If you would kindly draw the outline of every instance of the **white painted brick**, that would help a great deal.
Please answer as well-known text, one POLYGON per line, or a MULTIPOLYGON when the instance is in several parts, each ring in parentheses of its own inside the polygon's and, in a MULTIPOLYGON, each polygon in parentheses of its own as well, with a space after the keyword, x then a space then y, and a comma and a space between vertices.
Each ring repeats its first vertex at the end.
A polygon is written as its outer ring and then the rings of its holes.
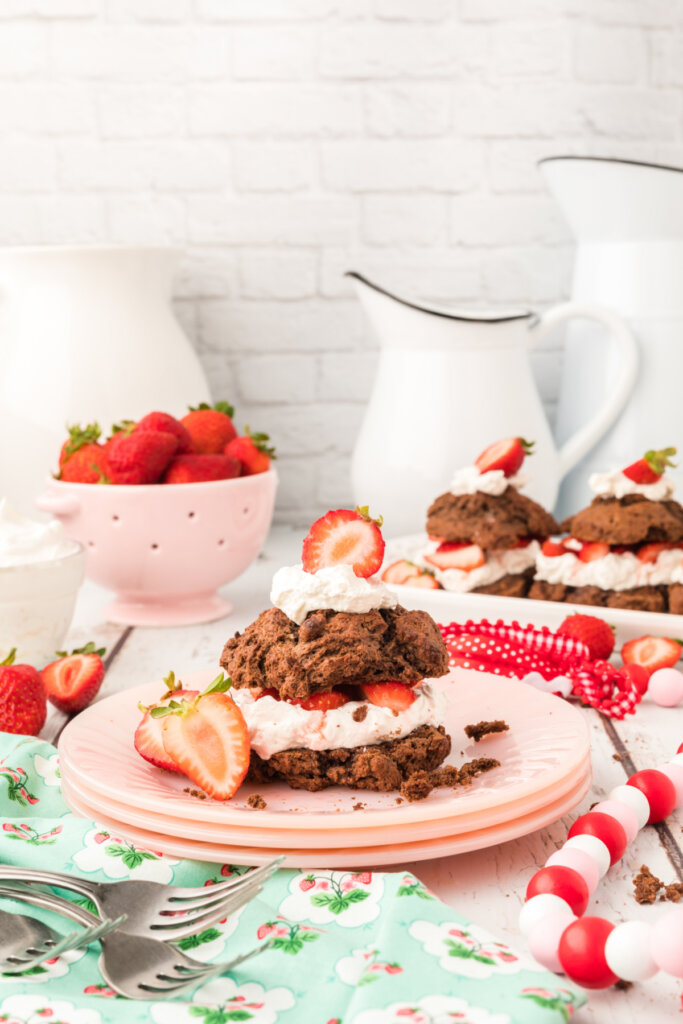
POLYGON ((0 17, 4 18, 37 16, 45 19, 80 18, 95 15, 101 12, 101 0, 3 0, 0 9, 0 17))
POLYGON ((377 363, 377 354, 374 350, 348 353, 325 353, 320 358, 320 376, 318 386, 318 397, 323 400, 364 402, 368 401, 374 380, 377 363))
POLYGON ((255 22, 266 21, 290 21, 323 19, 332 14, 336 14, 341 17, 354 17, 365 14, 367 10, 367 0, 195 0, 199 15, 209 20, 238 22, 245 21, 255 22))
POLYGON ((86 89, 79 86, 63 85, 6 84, 0 85, 0 130, 4 133, 19 133, 23 135, 65 135, 94 133, 96 129, 95 99, 86 89))
POLYGON ((271 426, 266 429, 284 455, 324 454, 330 452, 350 453, 359 429, 364 410, 363 404, 326 402, 306 405, 293 404, 280 407, 276 411, 264 406, 264 418, 266 423, 270 422, 271 426))
MULTIPOLYGON (((539 160, 558 152, 558 144, 544 140, 539 141, 530 139, 518 140, 492 140, 488 147, 488 181, 493 192, 511 193, 524 192, 531 193, 545 192, 545 186, 537 165, 539 160)), ((562 153, 572 153, 572 148, 562 143, 562 153)), ((586 153, 582 140, 577 147, 577 152, 586 153)))
POLYGON ((48 27, 44 24, 5 24, 0 32, 0 78, 12 78, 38 72, 46 69, 48 61, 48 27))
POLYGON ((569 231, 554 200, 545 196, 491 196, 481 197, 458 197, 451 200, 450 216, 451 238, 453 242, 476 246, 486 245, 501 246, 508 244, 554 244, 569 240, 569 231))
POLYGON ((428 246, 446 242, 448 222, 448 202, 445 196, 409 196, 370 196, 363 199, 362 234, 364 242, 375 245, 423 245, 428 246))
POLYGON ((222 298, 235 295, 237 291, 237 252, 217 249, 201 249, 194 247, 184 253, 175 278, 175 294, 187 298, 222 298))
POLYGON ((49 189, 54 186, 56 178, 56 160, 55 145, 51 143, 32 141, 11 141, 3 144, 1 153, 0 178, 4 191, 28 192, 49 189))
MULTIPOLYGON (((240 396, 244 401, 253 403, 296 402, 309 402, 314 399, 316 379, 315 356, 310 355, 283 355, 251 356, 240 359, 236 366, 237 381, 240 396)), ((252 429, 256 429, 252 423, 252 429)))
POLYGON ((681 111, 680 95, 662 91, 655 93, 646 90, 593 88, 585 91, 582 98, 581 105, 586 122, 593 131, 599 134, 627 138, 656 138, 664 140, 672 138, 680 121, 681 111))
POLYGON ((499 78, 514 77, 527 79, 546 76, 555 76, 567 70, 569 63, 569 53, 570 35, 565 24, 539 25, 537 21, 524 23, 506 23, 498 25, 493 29, 492 42, 492 67, 499 78))
POLYGON ((374 12, 377 17, 391 21, 397 20, 418 21, 439 21, 448 17, 452 12, 453 7, 452 0, 374 0, 374 12))
POLYGON ((461 16, 465 21, 497 22, 502 20, 542 18, 555 16, 559 10, 563 11, 557 0, 515 0, 511 4, 510 0, 461 0, 460 8, 461 16))
POLYGON ((447 139, 415 141, 409 140, 371 140, 326 142, 322 144, 322 170, 324 183, 334 189, 358 192, 375 190, 388 191, 406 191, 412 189, 430 191, 461 192, 477 187, 483 173, 483 151, 478 143, 455 141, 447 139))
POLYGON ((178 22, 189 20, 191 13, 191 0, 106 0, 106 11, 109 20, 116 23, 128 23, 132 21, 167 23, 178 22))
POLYGON ((359 131, 362 123, 361 92, 358 86, 303 85, 285 83, 277 86, 261 84, 191 88, 189 100, 189 119, 191 132, 196 135, 293 136, 314 134, 324 137, 353 134, 359 131))
POLYGON ((187 41, 186 58, 186 69, 180 77, 185 87, 188 81, 201 80, 223 80, 230 71, 233 37, 230 31, 211 26, 210 28, 194 28, 190 30, 183 29, 187 41))
POLYGON ((138 139, 175 137, 184 131, 186 121, 185 92, 183 88, 166 85, 112 85, 102 91, 98 97, 98 104, 102 138, 138 139))
POLYGON ((309 246, 323 244, 344 244, 355 238, 358 209, 350 198, 300 197, 280 198, 265 195, 259 198, 245 197, 239 201, 215 198, 193 197, 188 203, 189 219, 188 233, 190 241, 202 244, 272 245, 286 244, 309 246))
POLYGON ((401 84, 377 84, 366 87, 364 99, 365 105, 365 119, 368 132, 372 135, 384 137, 397 136, 438 136, 447 134, 450 120, 450 90, 446 84, 423 84, 419 83, 401 84))
POLYGON ((580 101, 576 89, 568 89, 555 82, 544 83, 541 88, 538 83, 515 82, 504 86, 464 82, 453 87, 453 126, 455 134, 476 137, 498 137, 502 138, 547 137, 554 140, 561 135, 575 135, 584 133, 585 125, 579 110, 580 101))
MULTIPOLYGON (((312 508, 315 503, 316 478, 319 464, 308 456, 293 458, 280 457, 279 453, 275 465, 279 479, 277 502, 279 510, 291 510, 297 518, 302 508, 312 508)), ((301 521, 309 524, 316 518, 313 513, 301 521)), ((273 444, 278 439, 273 435, 273 444)))
POLYGON ((152 186, 165 190, 192 191, 224 189, 230 178, 229 146, 226 140, 192 142, 186 139, 172 142, 162 141, 156 143, 152 148, 152 155, 150 163, 152 168, 151 181, 152 186))
POLYGON ((92 244, 101 243, 106 237, 104 200, 99 197, 52 195, 48 197, 40 197, 36 201, 40 226, 36 240, 43 244, 92 244))
POLYGON ((351 26, 336 26, 323 31, 320 44, 320 71, 323 76, 343 78, 384 78, 403 75, 422 78, 452 76, 455 70, 455 58, 458 53, 457 32, 438 26, 421 27, 395 24, 369 25, 359 24, 351 26))
POLYGON ((583 19, 589 19, 606 24, 625 25, 634 25, 640 27, 659 27, 676 25, 680 5, 670 0, 620 0, 565 0, 568 13, 583 19))
POLYGON ((59 182, 68 189, 82 189, 123 190, 146 189, 150 186, 154 163, 153 152, 149 146, 116 142, 75 141, 59 146, 59 182))
POLYGON ((235 144, 233 150, 233 174, 235 187, 247 191, 295 191, 309 189, 317 179, 318 160, 314 142, 301 140, 292 142, 284 141, 240 141, 235 144))
POLYGON ((667 32, 665 33, 656 33, 652 40, 652 75, 654 83, 658 86, 683 86, 683 37, 680 32, 676 34, 667 32))
POLYGON ((185 205, 178 197, 153 195, 146 196, 115 195, 108 197, 106 201, 111 240, 118 243, 131 244, 180 244, 185 238, 185 205))
POLYGON ((594 83, 636 83, 644 76, 647 58, 646 46, 647 41, 643 32, 637 29, 603 28, 593 26, 580 29, 577 39, 576 64, 577 74, 581 80, 594 83))
POLYGON ((260 302, 238 302, 204 301, 199 305, 199 337, 202 347, 215 350, 224 355, 225 351, 244 352, 284 352, 319 351, 323 339, 327 351, 355 349, 360 342, 365 332, 365 322, 358 303, 349 299, 319 299, 288 303, 264 301, 260 302))
POLYGON ((41 231, 38 207, 34 197, 19 196, 15 195, 6 196, 0 195, 0 244, 4 245, 21 244, 35 244, 41 237, 41 231))
POLYGON ((237 79, 266 81, 284 79, 302 79, 311 77, 314 67, 314 32, 311 28, 269 27, 236 29, 234 37, 234 74, 237 79))
MULTIPOLYGON (((402 296, 469 303, 480 296, 482 288, 479 256, 471 250, 427 248, 413 251, 404 248, 388 250, 327 250, 323 253, 321 271, 321 294, 332 297, 355 294, 350 278, 344 276, 345 271, 353 269, 402 296)), ((370 336, 369 324, 366 332, 370 336)))
POLYGON ((240 254, 240 292, 244 297, 254 299, 299 299, 316 295, 318 255, 314 252, 295 250, 284 250, 273 252, 243 249, 240 254))
MULTIPOLYGON (((351 459, 345 455, 332 455, 324 458, 318 468, 315 496, 318 504, 318 515, 323 514, 325 510, 348 507, 352 507, 350 475, 351 459)), ((374 516, 378 510, 372 509, 371 512, 374 516)))

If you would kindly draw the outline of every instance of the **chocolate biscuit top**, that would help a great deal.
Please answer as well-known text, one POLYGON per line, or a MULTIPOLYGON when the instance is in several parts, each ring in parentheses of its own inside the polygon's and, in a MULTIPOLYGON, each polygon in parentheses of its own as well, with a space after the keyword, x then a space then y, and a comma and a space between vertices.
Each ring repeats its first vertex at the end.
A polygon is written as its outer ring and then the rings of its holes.
POLYGON ((394 609, 375 610, 365 613, 350 613, 325 610, 311 612, 300 626, 277 608, 267 609, 241 633, 227 642, 221 655, 221 665, 230 675, 235 687, 275 688, 283 698, 305 699, 315 692, 328 690, 343 684, 371 683, 392 680, 408 682, 445 675, 448 670, 448 654, 438 626, 425 611, 410 611, 398 606, 394 609))
POLYGON ((560 531, 556 520, 538 504, 509 485, 501 495, 490 495, 480 492, 472 494, 457 495, 447 492, 437 497, 427 512, 427 531, 429 535, 453 543, 477 543, 484 551, 513 548, 520 538, 545 537, 560 531))
POLYGON ((658 542, 678 543, 683 540, 683 508, 677 501, 653 501, 634 493, 620 499, 596 497, 589 506, 566 520, 562 525, 574 538, 589 542, 603 542, 612 545, 627 545, 658 542))

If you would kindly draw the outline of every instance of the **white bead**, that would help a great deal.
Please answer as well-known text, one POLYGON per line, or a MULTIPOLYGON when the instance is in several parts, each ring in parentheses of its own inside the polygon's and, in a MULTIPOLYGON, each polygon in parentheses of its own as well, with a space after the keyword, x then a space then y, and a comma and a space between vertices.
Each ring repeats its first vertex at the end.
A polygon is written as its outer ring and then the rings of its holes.
POLYGON ((605 843, 593 835, 583 834, 569 838, 563 845, 568 848, 573 847, 582 850, 587 853, 593 858, 597 865, 600 877, 601 879, 606 874, 610 866, 611 860, 610 853, 605 843))
POLYGON ((608 799, 612 799, 627 805, 634 810, 638 818, 638 826, 640 830, 646 825, 650 815, 650 808, 648 800, 642 792, 634 786, 629 786, 624 784, 613 788, 608 795, 608 799))
POLYGON ((645 980, 657 973, 658 968, 650 953, 651 925, 642 921, 630 921, 618 925, 611 931, 605 943, 604 952, 606 961, 610 969, 621 979, 632 982, 645 980))
POLYGON ((534 926, 543 918, 554 914, 565 913, 569 919, 574 916, 569 904, 559 896, 549 893, 543 893, 533 897, 525 902, 520 912, 519 922, 520 932, 526 937, 534 926))

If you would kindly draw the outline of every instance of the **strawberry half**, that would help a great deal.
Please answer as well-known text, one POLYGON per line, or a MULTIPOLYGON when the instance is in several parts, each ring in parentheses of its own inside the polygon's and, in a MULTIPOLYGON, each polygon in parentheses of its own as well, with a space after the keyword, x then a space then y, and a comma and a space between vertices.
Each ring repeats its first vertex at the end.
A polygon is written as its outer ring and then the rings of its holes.
POLYGON ((639 548, 636 552, 636 557, 642 562, 646 564, 651 564, 656 562, 659 556, 663 551, 672 549, 676 547, 674 543, 659 542, 646 544, 639 548))
POLYGON ((514 437, 501 440, 489 446, 479 455, 474 464, 481 474, 495 470, 502 470, 506 477, 513 476, 520 469, 526 455, 531 455, 534 444, 520 437, 514 437))
POLYGON ((667 466, 673 467, 677 465, 671 461, 671 457, 677 453, 675 446, 661 450, 648 450, 643 457, 622 470, 622 474, 638 484, 649 484, 657 482, 663 474, 667 466))
POLYGON ((547 557, 559 557, 567 553, 567 550, 562 543, 558 543, 548 539, 541 544, 541 553, 547 557))
POLYGON ((45 667, 40 674, 47 697, 54 706, 68 714, 74 714, 86 707, 93 699, 99 690, 105 675, 105 667, 101 657, 106 653, 104 648, 96 649, 94 643, 90 642, 83 647, 73 651, 70 655, 66 652, 57 652, 59 658, 45 667))
POLYGON ((318 692, 305 699, 293 699, 288 702, 308 710, 325 711, 337 709, 349 702, 351 698, 339 690, 318 692))
POLYGON ((362 684, 360 688, 367 700, 374 705, 387 708, 399 713, 408 709, 415 700, 417 695, 412 687, 407 684, 397 681, 387 681, 373 684, 362 684))
POLYGON ((302 563, 305 571, 314 573, 320 569, 342 564, 350 564, 356 576, 367 578, 379 571, 384 557, 385 543, 380 530, 382 519, 375 520, 370 517, 367 507, 358 507, 353 511, 346 509, 332 510, 315 522, 303 542, 302 563))
POLYGON ((621 654, 624 663, 641 665, 648 673, 648 677, 655 671, 661 668, 673 667, 681 657, 681 644, 673 639, 646 635, 628 642, 622 647, 621 654))
POLYGON ((586 563, 601 559, 611 552, 609 545, 603 542, 591 542, 584 543, 578 553, 579 560, 586 563))
POLYGON ((162 721, 152 717, 150 712, 153 708, 165 706, 172 700, 182 698, 192 699, 199 696, 199 691, 182 689, 180 682, 175 679, 175 674, 171 671, 164 681, 167 686, 166 692, 158 702, 147 707, 141 704, 137 705, 144 714, 134 734, 134 745, 137 752, 146 760, 157 767, 180 774, 180 770, 167 754, 163 745, 162 732, 162 721))
POLYGON ((383 572, 381 578, 383 582, 398 585, 402 585, 408 583, 411 579, 420 575, 420 568, 415 564, 405 559, 401 559, 388 566, 383 572))
POLYGON ((416 587, 422 589, 442 589, 441 586, 432 573, 425 571, 416 576, 412 577, 406 581, 409 586, 416 587))
POLYGON ((586 614, 577 613, 569 616, 562 622, 557 631, 561 635, 569 636, 583 643, 588 647, 589 655, 592 660, 601 659, 607 660, 614 649, 615 641, 613 629, 601 618, 586 614))
POLYGON ((425 555, 425 560, 441 570, 456 569, 466 572, 472 571, 484 564, 486 558, 482 549, 478 544, 463 544, 443 542, 433 554, 425 555))

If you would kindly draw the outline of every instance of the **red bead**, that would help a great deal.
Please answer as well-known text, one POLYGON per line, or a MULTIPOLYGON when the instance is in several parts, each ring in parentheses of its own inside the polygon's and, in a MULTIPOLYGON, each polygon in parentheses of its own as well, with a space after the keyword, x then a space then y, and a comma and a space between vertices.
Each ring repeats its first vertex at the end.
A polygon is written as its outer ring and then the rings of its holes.
POLYGON ((610 969, 605 958, 605 942, 615 926, 605 919, 593 916, 587 916, 571 923, 561 936, 558 951, 559 960, 565 973, 571 980, 587 989, 595 989, 606 988, 614 984, 619 978, 610 969))
POLYGON ((591 835, 603 841, 610 853, 610 864, 613 865, 622 857, 627 845, 626 833, 621 823, 607 814, 597 811, 592 811, 581 816, 574 822, 569 831, 568 837, 584 834, 591 835))
POLYGON ((583 914, 588 904, 589 894, 588 887, 584 879, 576 870, 560 865, 554 865, 541 868, 531 879, 527 887, 525 899, 528 900, 537 895, 548 893, 559 896, 567 902, 575 915, 579 916, 583 914))
POLYGON ((644 794, 650 805, 650 815, 647 823, 651 824, 663 821, 673 810, 676 804, 676 790, 670 779, 663 773, 655 769, 647 769, 635 773, 626 783, 639 790, 644 794))
POLYGON ((677 751, 677 753, 683 753, 683 743, 681 743, 678 748, 677 751))

